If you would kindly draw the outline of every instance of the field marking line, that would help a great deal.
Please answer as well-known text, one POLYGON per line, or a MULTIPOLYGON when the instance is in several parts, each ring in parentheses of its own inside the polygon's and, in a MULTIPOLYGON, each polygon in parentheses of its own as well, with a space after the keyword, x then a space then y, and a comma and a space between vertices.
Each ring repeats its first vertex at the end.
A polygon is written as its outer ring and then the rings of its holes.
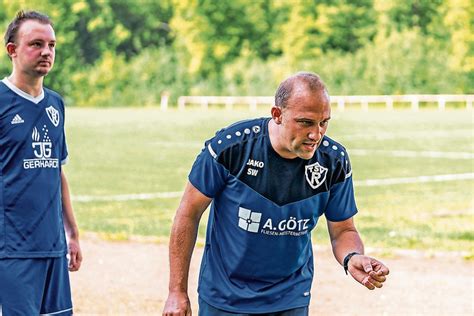
POLYGON ((407 184, 416 183, 439 182, 465 180, 474 179, 474 173, 465 173, 461 174, 454 174, 434 175, 428 176, 406 177, 398 178, 376 179, 360 180, 354 181, 354 186, 379 186, 384 185, 407 184))
MULTIPOLYGON (((397 178, 377 179, 359 180, 353 182, 356 187, 375 186, 380 186, 401 184, 420 183, 453 181, 474 179, 474 173, 465 173, 461 174, 455 174, 433 175, 427 176, 407 177, 397 178)), ((142 200, 158 199, 177 198, 181 197, 184 191, 175 191, 173 192, 166 192, 146 193, 134 194, 112 195, 99 196, 83 195, 72 196, 72 200, 78 202, 98 202, 119 201, 142 200)))
POLYGON ((455 159, 474 159, 474 153, 468 152, 451 152, 429 151, 420 151, 398 150, 388 150, 366 149, 349 149, 348 151, 349 155, 354 156, 365 156, 373 154, 379 154, 391 156, 395 157, 414 158, 421 157, 432 158, 455 159))
POLYGON ((378 131, 375 135, 370 133, 341 134, 334 137, 336 139, 342 139, 346 140, 353 139, 366 139, 385 140, 389 140, 401 138, 409 138, 411 139, 415 137, 418 138, 452 138, 453 136, 467 138, 472 138, 473 129, 452 129, 448 134, 444 131, 413 131, 401 133, 396 133, 384 132, 378 131))
POLYGON ((146 193, 133 194, 113 195, 96 196, 88 195, 83 195, 73 196, 71 200, 79 202, 106 201, 118 201, 141 200, 159 199, 174 198, 182 197, 183 191, 179 191, 175 192, 168 192, 146 193))

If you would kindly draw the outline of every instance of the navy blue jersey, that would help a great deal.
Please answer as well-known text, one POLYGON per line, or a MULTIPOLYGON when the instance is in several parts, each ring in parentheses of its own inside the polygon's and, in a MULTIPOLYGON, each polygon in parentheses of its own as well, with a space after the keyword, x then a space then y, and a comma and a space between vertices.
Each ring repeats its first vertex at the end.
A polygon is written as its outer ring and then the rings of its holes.
POLYGON ((218 132, 215 137, 207 141, 203 150, 197 158, 189 175, 189 180, 200 192, 213 199, 209 216, 205 248, 201 267, 198 291, 203 300, 215 307, 232 312, 249 313, 261 313, 274 312, 308 305, 313 275, 313 257, 310 233, 323 213, 329 221, 340 221, 348 219, 357 213, 354 197, 350 163, 345 148, 326 136, 310 161, 299 158, 286 159, 277 154, 272 147, 268 132, 269 117, 236 123, 218 132))
POLYGON ((64 130, 64 104, 60 96, 51 90, 45 89, 41 95, 35 98, 18 89, 5 78, 0 84, 0 258, 19 258, 56 257, 64 255, 67 250, 62 217, 61 186, 61 164, 67 160, 67 151, 64 130))

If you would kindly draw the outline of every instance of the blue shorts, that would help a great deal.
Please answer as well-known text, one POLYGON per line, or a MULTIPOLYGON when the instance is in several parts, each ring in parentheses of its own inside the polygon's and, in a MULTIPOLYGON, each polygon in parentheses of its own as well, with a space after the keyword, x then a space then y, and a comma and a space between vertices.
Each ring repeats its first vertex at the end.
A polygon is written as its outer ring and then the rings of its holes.
POLYGON ((0 259, 0 305, 2 316, 19 315, 44 315, 51 314, 56 316, 73 315, 72 306, 68 267, 68 261, 66 256, 54 258, 34 258, 0 259))
POLYGON ((229 312, 222 310, 216 308, 208 304, 203 300, 199 296, 199 316, 308 316, 309 310, 308 306, 299 308, 292 309, 276 312, 267 313, 251 314, 229 312))

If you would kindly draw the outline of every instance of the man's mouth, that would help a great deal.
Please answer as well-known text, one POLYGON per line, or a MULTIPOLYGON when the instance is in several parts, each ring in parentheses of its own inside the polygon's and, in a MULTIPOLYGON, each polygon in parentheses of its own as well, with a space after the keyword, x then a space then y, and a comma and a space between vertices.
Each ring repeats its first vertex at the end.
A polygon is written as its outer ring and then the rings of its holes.
POLYGON ((318 143, 319 142, 303 142, 303 146, 309 150, 312 150, 317 147, 318 143))

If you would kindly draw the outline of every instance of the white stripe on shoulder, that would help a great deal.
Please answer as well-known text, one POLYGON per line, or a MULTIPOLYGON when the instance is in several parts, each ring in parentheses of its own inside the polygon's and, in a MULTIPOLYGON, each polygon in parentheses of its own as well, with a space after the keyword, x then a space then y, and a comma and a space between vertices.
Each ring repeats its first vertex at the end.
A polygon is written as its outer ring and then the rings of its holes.
POLYGON ((65 309, 63 310, 50 313, 40 314, 40 316, 45 316, 54 315, 66 312, 71 311, 73 310, 72 306, 71 308, 65 309))
POLYGON ((207 147, 208 150, 212 157, 215 159, 217 158, 217 155, 212 148, 210 142, 207 147))
POLYGON ((6 77, 1 81, 7 86, 7 87, 20 96, 36 104, 40 103, 44 98, 44 90, 42 87, 41 94, 36 97, 34 97, 31 95, 23 91, 17 87, 6 77))
POLYGON ((350 171, 347 175, 346 173, 345 179, 346 179, 352 176, 352 170, 350 170, 350 171))

